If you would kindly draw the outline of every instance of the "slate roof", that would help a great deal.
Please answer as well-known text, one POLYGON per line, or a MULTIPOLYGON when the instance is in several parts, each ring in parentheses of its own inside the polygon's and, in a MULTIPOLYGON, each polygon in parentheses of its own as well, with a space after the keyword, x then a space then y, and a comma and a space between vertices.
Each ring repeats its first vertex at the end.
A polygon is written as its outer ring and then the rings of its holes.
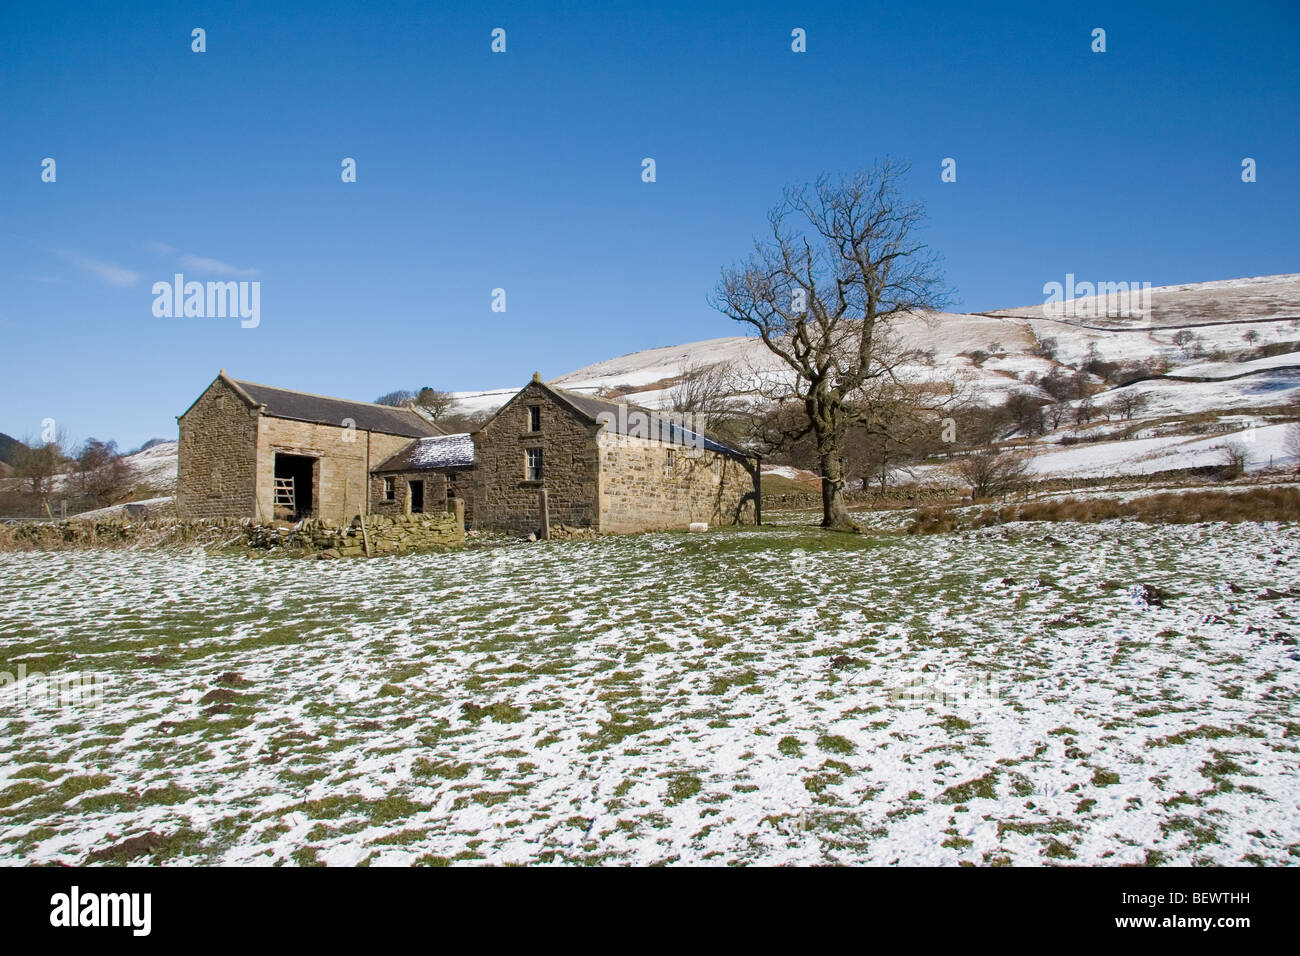
POLYGON ((593 422, 599 421, 601 415, 607 413, 611 416, 606 425, 611 431, 622 434, 630 430, 635 436, 639 428, 647 425, 653 436, 671 443, 701 447, 713 452, 741 457, 752 457, 723 443, 701 431, 689 429, 671 414, 667 415, 635 405, 578 393, 551 385, 543 385, 593 422), (632 412, 639 412, 649 419, 645 422, 633 419, 632 412))
POLYGON ((461 433, 452 435, 429 437, 416 440, 372 470, 374 473, 430 470, 442 468, 454 468, 469 469, 475 465, 474 448, 470 433, 461 433))
POLYGON ((386 406, 321 396, 271 386, 230 379, 254 401, 265 406, 266 413, 275 417, 292 420, 341 426, 346 419, 352 419, 357 429, 416 438, 421 438, 441 435, 442 431, 414 411, 404 408, 386 406))

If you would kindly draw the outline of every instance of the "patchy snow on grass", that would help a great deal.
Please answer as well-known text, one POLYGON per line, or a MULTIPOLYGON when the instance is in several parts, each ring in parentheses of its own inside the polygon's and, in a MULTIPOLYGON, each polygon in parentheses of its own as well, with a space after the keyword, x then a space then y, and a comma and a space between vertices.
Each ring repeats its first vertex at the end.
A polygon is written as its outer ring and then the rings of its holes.
POLYGON ((138 832, 160 834, 153 861, 238 864, 585 863, 1291 863, 1300 853, 1300 725, 1295 710, 1300 681, 1300 541, 1290 528, 1267 525, 1010 525, 957 536, 834 536, 799 525, 806 515, 782 515, 783 526, 556 542, 366 561, 317 562, 138 551, 0 554, 2 670, 107 676, 102 704, 39 705, 24 697, 31 680, 0 694, 0 863, 77 862, 138 832))

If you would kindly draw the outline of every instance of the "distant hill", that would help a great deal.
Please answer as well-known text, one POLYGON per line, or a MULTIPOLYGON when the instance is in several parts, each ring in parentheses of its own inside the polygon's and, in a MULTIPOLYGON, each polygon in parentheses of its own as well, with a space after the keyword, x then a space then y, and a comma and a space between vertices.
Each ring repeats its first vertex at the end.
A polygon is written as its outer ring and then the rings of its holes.
POLYGON ((4 433, 0 433, 0 462, 10 465, 14 465, 19 449, 23 447, 23 443, 4 433))
MULTIPOLYGON (((898 332, 909 346, 929 352, 929 363, 899 370, 910 378, 958 384, 970 397, 990 405, 1002 405, 1013 392, 1024 392, 1044 402, 1050 397, 1037 387, 1036 380, 1058 368, 1069 374, 1094 353, 1106 361, 1163 361, 1174 379, 1142 384, 1138 390, 1151 393, 1147 416, 1192 414, 1210 411, 1242 411, 1300 401, 1300 273, 1151 288, 1147 314, 1139 318, 1073 318, 1077 314, 1106 314, 1105 299, 1073 298, 1058 317, 1041 305, 970 314, 934 313, 901 319, 898 332)), ((598 362, 551 380, 555 384, 577 392, 612 391, 624 400, 654 408, 671 406, 672 387, 689 367, 721 363, 739 376, 739 389, 754 388, 772 374, 785 374, 782 366, 756 336, 734 336, 652 349, 598 362)), ((518 387, 454 393, 458 412, 494 411, 514 394, 518 387)), ((1094 401, 1108 400, 1104 391, 1094 401)))
POLYGON ((162 444, 164 444, 174 440, 172 439, 156 437, 147 441, 137 448, 126 453, 127 456, 135 455, 148 450, 162 444))

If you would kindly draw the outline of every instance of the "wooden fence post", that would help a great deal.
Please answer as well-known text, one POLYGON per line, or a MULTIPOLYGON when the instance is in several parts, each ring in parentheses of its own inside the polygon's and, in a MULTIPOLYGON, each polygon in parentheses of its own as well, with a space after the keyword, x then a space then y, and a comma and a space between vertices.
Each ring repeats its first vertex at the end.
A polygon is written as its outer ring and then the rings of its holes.
POLYGON ((370 543, 369 541, 363 513, 359 510, 358 519, 360 523, 363 536, 363 542, 364 554, 368 559, 371 555, 370 543))

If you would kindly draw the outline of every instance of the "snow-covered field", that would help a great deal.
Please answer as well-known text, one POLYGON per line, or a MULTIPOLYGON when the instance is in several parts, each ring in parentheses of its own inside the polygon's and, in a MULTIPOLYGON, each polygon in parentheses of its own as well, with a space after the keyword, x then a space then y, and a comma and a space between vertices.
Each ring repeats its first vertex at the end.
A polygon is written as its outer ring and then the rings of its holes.
POLYGON ((1008 525, 963 535, 846 537, 801 528, 812 516, 784 514, 782 526, 543 543, 360 562, 315 562, 143 551, 0 554, 2 670, 108 675, 101 704, 34 701, 29 682, 0 687, 0 862, 77 862, 149 830, 156 861, 266 864, 557 863, 1295 863, 1300 855, 1300 540, 1290 526, 1008 525))

